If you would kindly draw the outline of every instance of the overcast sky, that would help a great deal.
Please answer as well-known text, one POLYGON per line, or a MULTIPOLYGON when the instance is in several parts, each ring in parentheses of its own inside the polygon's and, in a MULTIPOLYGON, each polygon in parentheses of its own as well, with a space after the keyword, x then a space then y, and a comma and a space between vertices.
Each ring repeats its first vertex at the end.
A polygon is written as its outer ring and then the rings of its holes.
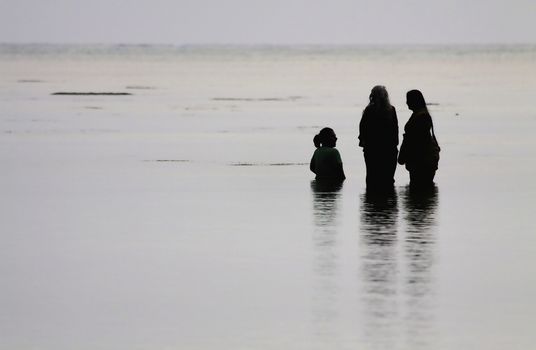
POLYGON ((0 42, 63 43, 151 43, 174 44, 375 44, 536 43, 536 0, 317 0, 64 0, 0 0, 0 42))

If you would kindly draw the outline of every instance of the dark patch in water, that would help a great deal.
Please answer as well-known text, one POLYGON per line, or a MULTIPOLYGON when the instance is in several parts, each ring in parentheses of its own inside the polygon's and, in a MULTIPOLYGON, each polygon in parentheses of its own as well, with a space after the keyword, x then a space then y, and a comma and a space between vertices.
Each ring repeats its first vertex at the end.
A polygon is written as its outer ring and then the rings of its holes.
POLYGON ((229 97, 218 97, 211 99, 214 101, 226 101, 253 102, 275 102, 290 101, 294 101, 304 98, 300 96, 288 96, 290 97, 278 98, 274 97, 260 98, 251 98, 229 97))
POLYGON ((228 165, 232 166, 254 166, 257 164, 249 163, 232 163, 228 165))
MULTIPOLYGON (((188 106, 183 108, 184 110, 189 112, 196 111, 218 111, 219 109, 218 107, 202 106, 188 106)), ((179 109, 182 107, 174 107, 174 109, 179 109)))
POLYGON ((17 81, 19 82, 17 83, 40 83, 44 82, 43 80, 35 79, 21 79, 17 81))
POLYGON ((78 96, 123 96, 132 95, 131 93, 121 92, 54 92, 56 93, 52 93, 52 95, 59 95, 78 96))
POLYGON ((270 166, 300 166, 307 165, 310 163, 271 163, 266 165, 270 166))
POLYGON ((228 165, 233 166, 282 166, 299 166, 308 165, 308 163, 298 163, 293 162, 285 163, 286 162, 278 163, 256 163, 242 162, 238 162, 236 163, 231 163, 228 165))
POLYGON ((77 135, 100 134, 107 133, 105 134, 113 133, 117 133, 121 131, 113 129, 81 129, 77 130, 59 129, 46 129, 44 130, 20 130, 16 131, 12 130, 7 130, 3 132, 6 134, 29 135, 77 135))
POLYGON ((152 90, 156 89, 155 87, 147 86, 141 86, 133 85, 132 86, 128 86, 124 87, 127 89, 144 90, 152 90))

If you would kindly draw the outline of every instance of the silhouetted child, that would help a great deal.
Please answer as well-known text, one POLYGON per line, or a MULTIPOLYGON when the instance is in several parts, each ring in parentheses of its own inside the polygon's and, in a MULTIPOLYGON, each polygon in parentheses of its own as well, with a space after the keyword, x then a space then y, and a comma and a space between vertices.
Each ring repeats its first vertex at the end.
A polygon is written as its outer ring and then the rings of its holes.
POLYGON ((341 181, 345 179, 345 175, 343 169, 342 159, 337 149, 335 148, 337 139, 335 132, 330 128, 323 128, 313 139, 314 144, 317 148, 312 157, 310 164, 310 170, 316 174, 316 179, 320 180, 341 181))

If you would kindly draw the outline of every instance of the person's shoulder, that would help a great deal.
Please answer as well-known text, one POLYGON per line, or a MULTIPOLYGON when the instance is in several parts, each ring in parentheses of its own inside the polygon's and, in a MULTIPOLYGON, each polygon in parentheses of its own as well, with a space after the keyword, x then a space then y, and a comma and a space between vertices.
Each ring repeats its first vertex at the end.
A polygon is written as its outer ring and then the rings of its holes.
POLYGON ((329 153, 332 155, 337 157, 340 158, 340 153, 337 148, 333 147, 332 149, 331 147, 329 153))
POLYGON ((395 118, 395 119, 397 118, 397 114, 396 109, 395 107, 391 105, 389 109, 387 110, 390 112, 388 112, 391 117, 391 118, 395 118))
POLYGON ((330 152, 339 154, 339 152, 337 148, 333 147, 332 147, 330 152))
POLYGON ((427 110, 420 112, 420 115, 421 119, 427 122, 431 122, 432 118, 430 114, 427 110))
POLYGON ((371 114, 372 112, 373 114, 373 106, 369 104, 370 105, 367 105, 363 111, 363 117, 365 117, 371 114))
POLYGON ((334 147, 320 147, 314 152, 322 153, 327 155, 328 154, 339 154, 339 151, 334 147))
POLYGON ((428 110, 426 109, 420 109, 422 110, 415 111, 412 113, 412 117, 413 115, 417 117, 431 118, 431 117, 428 110))

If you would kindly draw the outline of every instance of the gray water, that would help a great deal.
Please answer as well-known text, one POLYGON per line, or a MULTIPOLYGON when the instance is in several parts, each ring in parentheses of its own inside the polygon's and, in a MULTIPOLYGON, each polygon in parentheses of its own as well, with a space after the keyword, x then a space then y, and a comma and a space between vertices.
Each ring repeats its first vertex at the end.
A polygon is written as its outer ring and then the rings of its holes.
POLYGON ((501 47, 221 47, 0 45, 0 151, 1 171, 0 230, 0 349, 530 349, 535 342, 536 246, 534 213, 536 141, 531 132, 535 129, 536 47, 501 47), (357 145, 357 125, 372 86, 384 83, 397 110, 401 129, 411 114, 405 106, 405 92, 418 87, 428 99, 442 153, 434 190, 419 197, 409 192, 407 171, 397 168, 395 193, 379 198, 365 191, 363 156, 357 145), (319 189, 308 169, 314 135, 324 126, 335 128, 347 178, 341 189, 319 189), (130 96, 54 96, 58 92, 129 92, 130 96))

